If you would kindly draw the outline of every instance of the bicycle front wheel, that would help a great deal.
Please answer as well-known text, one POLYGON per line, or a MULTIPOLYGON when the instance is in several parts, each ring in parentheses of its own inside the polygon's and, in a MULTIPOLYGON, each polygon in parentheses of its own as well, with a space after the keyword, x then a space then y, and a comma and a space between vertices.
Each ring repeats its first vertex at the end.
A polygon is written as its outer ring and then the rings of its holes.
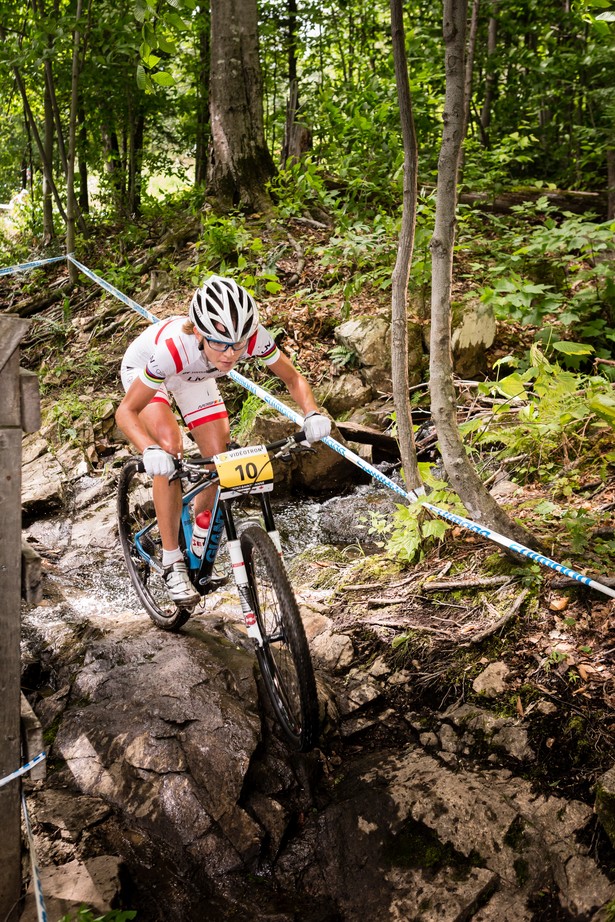
POLYGON ((167 631, 176 631, 187 621, 191 614, 189 610, 178 607, 169 597, 162 575, 139 554, 135 542, 135 536, 151 525, 141 539, 144 550, 154 560, 161 562, 162 548, 152 496, 151 477, 139 471, 139 461, 131 458, 122 468, 118 484, 117 500, 119 537, 130 579, 143 606, 156 625, 167 631))
POLYGON ((253 599, 255 613, 264 644, 257 647, 257 656, 265 687, 282 730, 293 748, 303 751, 311 750, 318 741, 318 703, 315 679, 308 645, 295 596, 277 549, 268 534, 259 526, 250 526, 241 534, 241 546, 253 599))

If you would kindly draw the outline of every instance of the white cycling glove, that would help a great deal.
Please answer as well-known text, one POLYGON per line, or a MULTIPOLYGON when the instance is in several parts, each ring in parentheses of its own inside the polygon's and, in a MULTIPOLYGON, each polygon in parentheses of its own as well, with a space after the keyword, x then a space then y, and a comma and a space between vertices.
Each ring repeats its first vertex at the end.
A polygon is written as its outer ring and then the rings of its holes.
POLYGON ((153 445, 147 447, 143 452, 143 462, 146 473, 151 477, 158 476, 163 476, 170 477, 176 470, 173 456, 157 445, 153 445))
POLYGON ((329 435, 331 431, 331 422, 328 418, 317 411, 313 411, 305 416, 303 424, 303 429, 305 433, 307 444, 311 444, 329 435))

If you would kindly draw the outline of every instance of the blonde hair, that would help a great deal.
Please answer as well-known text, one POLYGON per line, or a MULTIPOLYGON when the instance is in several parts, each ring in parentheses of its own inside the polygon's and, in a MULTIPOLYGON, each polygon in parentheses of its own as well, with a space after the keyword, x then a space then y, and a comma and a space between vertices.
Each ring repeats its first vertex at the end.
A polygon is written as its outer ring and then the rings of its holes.
POLYGON ((194 325, 191 319, 186 319, 182 327, 182 332, 186 334, 191 334, 195 335, 194 332, 194 325))

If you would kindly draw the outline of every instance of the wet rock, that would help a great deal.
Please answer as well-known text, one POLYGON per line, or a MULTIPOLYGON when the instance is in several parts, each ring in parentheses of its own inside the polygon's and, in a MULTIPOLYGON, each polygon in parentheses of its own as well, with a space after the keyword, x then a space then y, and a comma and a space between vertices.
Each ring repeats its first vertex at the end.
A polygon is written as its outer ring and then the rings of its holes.
POLYGON ((303 604, 300 609, 303 622, 312 653, 320 662, 324 668, 333 673, 348 668, 354 657, 354 647, 349 636, 335 631, 333 621, 312 606, 303 604))
POLYGON ((519 761, 531 761, 535 760, 536 756, 528 741, 528 733, 526 729, 522 727, 513 725, 508 725, 503 727, 493 735, 491 742, 493 746, 504 749, 506 753, 519 761))
POLYGON ((109 807, 102 799, 92 796, 80 796, 70 791, 43 787, 29 796, 28 803, 33 823, 40 826, 47 826, 59 832, 62 837, 73 842, 78 842, 88 828, 100 823, 112 813, 109 807))
POLYGON ((609 837, 612 843, 615 847, 615 766, 599 777, 596 787, 595 809, 601 824, 609 837))
POLYGON ((73 705, 66 710, 52 752, 64 759, 73 782, 82 793, 97 795, 123 815, 125 822, 160 840, 169 837, 195 857, 207 858, 218 870, 239 867, 258 847, 263 831, 238 805, 246 771, 260 738, 260 720, 256 707, 253 657, 225 641, 203 633, 194 623, 181 638, 158 634, 145 623, 126 636, 105 638, 89 645, 89 655, 73 682, 73 705))
POLYGON ((68 702, 70 691, 70 685, 66 684, 53 694, 43 697, 37 704, 36 709, 36 713, 44 729, 49 729, 63 712, 68 702))
POLYGON ((367 543, 371 537, 369 531, 372 525, 372 516, 390 518, 396 510, 396 499, 389 489, 379 489, 371 487, 360 487, 350 496, 334 497, 322 503, 320 521, 323 538, 327 541, 337 544, 367 543))
MULTIPOLYGON (((41 869, 41 885, 45 900, 48 918, 56 920, 68 913, 74 914, 83 905, 101 913, 109 912, 121 891, 120 874, 122 862, 112 856, 107 855, 92 858, 84 862, 77 860, 71 860, 57 867, 52 866, 41 869)), ((31 884, 26 897, 23 913, 20 917, 20 922, 36 922, 38 915, 35 902, 33 885, 31 884)))
POLYGON ((448 724, 443 724, 438 733, 439 740, 441 749, 445 752, 455 753, 459 751, 461 747, 459 738, 453 728, 448 724))
POLYGON ((314 657, 325 668, 333 673, 342 671, 350 666, 354 658, 354 649, 352 641, 348 635, 342 634, 326 629, 313 639, 311 646, 311 650, 314 657))
POLYGON ((22 465, 26 465, 46 454, 49 450, 49 446, 47 440, 38 433, 24 435, 22 442, 22 465))
POLYGON ((507 678, 510 671, 508 666, 504 662, 490 663, 484 671, 475 678, 473 684, 474 691, 478 694, 483 694, 489 697, 495 697, 505 692, 507 685, 507 678))
POLYGON ((383 694, 382 686, 360 670, 354 669, 347 674, 342 687, 337 689, 339 710, 342 715, 346 716, 355 712, 378 700, 383 694))
POLYGON ((104 476, 99 477, 83 476, 72 483, 74 508, 78 511, 85 509, 107 496, 112 495, 115 502, 115 493, 116 485, 115 478, 112 479, 104 476))
POLYGON ((109 496, 89 507, 86 512, 73 523, 71 531, 71 550, 81 552, 86 551, 92 551, 96 554, 103 550, 111 550, 117 547, 118 542, 116 496, 109 496))
MULTIPOLYGON (((85 476, 89 473, 91 466, 81 449, 67 445, 63 445, 57 451, 55 457, 63 470, 67 481, 71 482, 85 476)), ((84 444, 89 445, 93 443, 84 439, 84 444)), ((91 434, 93 442, 93 430, 91 434)))
POLYGON ((22 504, 25 514, 29 516, 45 512, 50 509, 60 508, 65 502, 65 475, 61 466, 53 456, 47 452, 37 457, 28 463, 22 465, 22 504))
POLYGON ((388 320, 383 317, 372 317, 362 316, 344 323, 335 329, 334 334, 337 342, 349 349, 356 354, 361 370, 361 375, 366 382, 375 389, 390 392, 391 387, 390 326, 388 320))
POLYGON ((351 766, 345 765, 335 787, 335 801, 314 817, 310 828, 305 828, 301 844, 290 842, 276 865, 276 879, 282 887, 304 886, 315 898, 334 893, 340 919, 471 919, 477 914, 485 922, 512 918, 504 907, 515 907, 515 919, 532 919, 531 901, 547 887, 557 893, 564 912, 577 905, 584 914, 597 910, 609 897, 611 885, 577 840, 591 818, 584 805, 536 795, 528 782, 497 771, 460 771, 455 757, 449 769, 440 759, 412 746, 395 753, 376 752, 351 766), (311 840, 316 863, 306 868, 300 852, 311 840), (585 866, 585 881, 575 870, 585 866))
POLYGON ((319 401, 333 417, 337 418, 348 412, 362 406, 371 400, 374 394, 371 385, 364 383, 359 374, 343 374, 331 379, 327 385, 318 389, 318 397, 319 401))

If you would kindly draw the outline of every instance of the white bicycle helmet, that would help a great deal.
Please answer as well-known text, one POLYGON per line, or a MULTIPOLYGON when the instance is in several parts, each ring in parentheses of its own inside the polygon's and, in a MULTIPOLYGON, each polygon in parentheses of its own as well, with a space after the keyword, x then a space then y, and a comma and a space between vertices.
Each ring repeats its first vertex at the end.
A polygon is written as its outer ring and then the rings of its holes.
POLYGON ((195 293, 190 306, 189 315, 191 321, 204 336, 230 343, 242 341, 251 335, 258 326, 258 309, 254 300, 248 291, 231 279, 212 275, 195 293), (218 329, 218 324, 224 329, 218 329))

